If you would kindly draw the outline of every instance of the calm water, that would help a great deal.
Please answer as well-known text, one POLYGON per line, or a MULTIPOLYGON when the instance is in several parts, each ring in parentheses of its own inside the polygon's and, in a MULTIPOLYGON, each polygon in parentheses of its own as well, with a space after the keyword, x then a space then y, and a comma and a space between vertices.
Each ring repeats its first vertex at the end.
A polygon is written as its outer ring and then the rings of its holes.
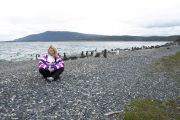
POLYGON ((167 42, 128 42, 121 41, 119 42, 0 42, 0 60, 17 60, 15 61, 31 59, 32 57, 35 58, 35 55, 38 54, 42 54, 47 52, 47 49, 49 45, 55 45, 53 46, 57 47, 58 51, 60 54, 67 53, 67 55, 79 54, 80 56, 81 51, 86 51, 95 50, 97 47, 97 51, 100 51, 106 49, 110 50, 111 49, 119 48, 123 49, 127 48, 136 47, 160 45, 167 43, 167 42))

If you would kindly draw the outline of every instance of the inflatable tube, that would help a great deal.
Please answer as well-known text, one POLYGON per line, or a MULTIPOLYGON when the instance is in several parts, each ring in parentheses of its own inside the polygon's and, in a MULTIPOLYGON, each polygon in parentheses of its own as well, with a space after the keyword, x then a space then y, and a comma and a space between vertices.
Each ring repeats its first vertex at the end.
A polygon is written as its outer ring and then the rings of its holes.
POLYGON ((36 60, 39 59, 40 55, 38 54, 36 54, 36 60))

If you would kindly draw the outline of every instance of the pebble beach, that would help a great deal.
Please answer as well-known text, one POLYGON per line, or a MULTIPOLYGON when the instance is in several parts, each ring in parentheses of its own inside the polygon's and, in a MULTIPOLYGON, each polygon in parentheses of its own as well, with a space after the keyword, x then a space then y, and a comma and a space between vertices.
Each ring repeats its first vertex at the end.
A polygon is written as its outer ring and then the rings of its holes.
POLYGON ((14 62, 1 60, 0 63, 0 117, 3 120, 10 119, 33 120, 114 120, 115 118, 105 115, 106 113, 116 111, 123 111, 128 102, 129 101, 136 98, 153 98, 162 99, 177 98, 180 94, 179 83, 172 77, 167 76, 166 72, 157 72, 152 64, 157 60, 164 56, 172 55, 179 51, 180 51, 180 46, 176 45, 173 45, 168 47, 163 47, 151 49, 146 49, 131 51, 122 50, 116 55, 108 53, 107 58, 101 57, 96 58, 92 57, 79 58, 75 60, 71 60, 65 61, 65 70, 58 80, 50 83, 44 80, 42 76, 39 74, 38 67, 38 60, 24 61, 18 61, 14 62))

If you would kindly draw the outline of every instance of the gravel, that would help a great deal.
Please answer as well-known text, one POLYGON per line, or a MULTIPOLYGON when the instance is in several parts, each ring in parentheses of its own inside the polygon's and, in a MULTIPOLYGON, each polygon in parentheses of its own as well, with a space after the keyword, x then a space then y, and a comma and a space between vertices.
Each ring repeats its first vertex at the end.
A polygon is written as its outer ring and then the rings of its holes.
POLYGON ((178 51, 180 51, 180 46, 171 46, 170 49, 163 47, 156 49, 146 49, 134 51, 127 51, 121 50, 119 55, 114 55, 108 54, 108 58, 102 58, 104 57, 97 58, 91 57, 74 60, 65 61, 65 70, 58 81, 54 81, 50 83, 46 82, 39 73, 37 65, 38 61, 22 61, 18 62, 0 61, 0 117, 2 120, 7 119, 20 119, 24 120, 28 119, 35 120, 37 119, 44 120, 54 119, 61 120, 112 120, 116 119, 111 116, 106 116, 103 114, 110 112, 123 110, 128 101, 135 98, 142 98, 146 97, 162 99, 175 98, 180 96, 178 85, 176 80, 167 76, 165 72, 156 72, 152 66, 151 68, 152 63, 163 56, 174 54, 178 51))

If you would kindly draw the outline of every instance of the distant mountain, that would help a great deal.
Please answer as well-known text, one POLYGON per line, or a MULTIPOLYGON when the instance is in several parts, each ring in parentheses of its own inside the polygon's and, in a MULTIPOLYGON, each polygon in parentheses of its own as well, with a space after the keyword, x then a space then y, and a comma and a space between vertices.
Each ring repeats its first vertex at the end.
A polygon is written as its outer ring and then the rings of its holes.
POLYGON ((62 31, 48 31, 38 34, 33 34, 22 38, 16 39, 13 41, 22 42, 33 42, 40 41, 44 42, 53 41, 175 41, 179 36, 178 35, 174 36, 151 36, 147 37, 143 36, 113 36, 103 35, 89 34, 85 34, 76 32, 62 31))
POLYGON ((76 32, 60 31, 46 31, 48 32, 44 32, 39 34, 34 34, 21 38, 14 40, 16 41, 23 42, 27 42, 31 41, 29 42, 40 41, 70 41, 85 40, 93 40, 99 38, 99 37, 103 37, 103 35, 87 34, 80 33, 76 32))

